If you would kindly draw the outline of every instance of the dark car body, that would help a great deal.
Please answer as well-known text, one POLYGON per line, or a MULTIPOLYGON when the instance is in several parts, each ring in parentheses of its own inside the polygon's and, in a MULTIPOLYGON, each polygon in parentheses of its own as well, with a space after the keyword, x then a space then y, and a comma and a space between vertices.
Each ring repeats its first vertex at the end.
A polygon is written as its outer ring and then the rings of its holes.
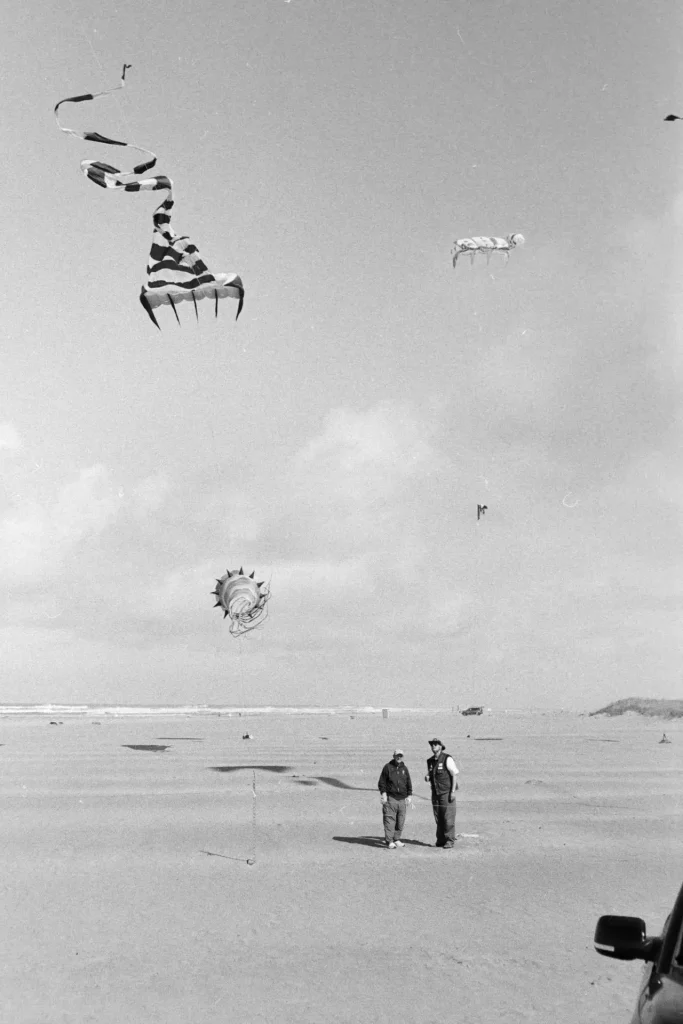
POLYGON ((630 1024, 683 1024, 683 884, 660 936, 648 937, 645 923, 641 918, 606 915, 598 920, 594 940, 596 951, 602 955, 624 960, 640 959, 646 961, 636 1006, 630 1024))
POLYGON ((474 706, 466 709, 461 712, 462 716, 478 715, 482 715, 484 710, 483 706, 474 706))

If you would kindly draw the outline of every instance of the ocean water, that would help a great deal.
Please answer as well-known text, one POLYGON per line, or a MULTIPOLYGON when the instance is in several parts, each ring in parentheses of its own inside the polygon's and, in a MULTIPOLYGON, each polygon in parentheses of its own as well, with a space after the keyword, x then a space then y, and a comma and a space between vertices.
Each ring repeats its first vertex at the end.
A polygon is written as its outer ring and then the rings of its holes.
MULTIPOLYGON (((138 705, 68 704, 48 703, 44 704, 0 704, 0 715, 72 715, 109 717, 140 716, 237 716, 274 714, 283 715, 350 715, 381 715, 385 708, 370 706, 241 706, 219 705, 138 705)), ((387 708, 390 714, 429 714, 451 712, 456 709, 410 708, 387 708)))

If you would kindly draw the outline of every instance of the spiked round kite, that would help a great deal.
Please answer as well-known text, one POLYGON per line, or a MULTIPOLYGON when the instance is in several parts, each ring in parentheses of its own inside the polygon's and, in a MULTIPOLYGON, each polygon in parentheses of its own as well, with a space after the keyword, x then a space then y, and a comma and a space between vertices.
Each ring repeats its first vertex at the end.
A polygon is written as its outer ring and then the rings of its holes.
POLYGON ((233 636, 237 636, 256 627, 267 615, 266 604, 270 596, 269 588, 263 582, 254 581, 255 571, 250 576, 244 575, 244 569, 226 570, 226 574, 216 581, 216 589, 211 592, 217 599, 214 607, 223 608, 224 618, 230 617, 230 631, 233 636))
POLYGON ((63 126, 59 120, 59 107, 64 103, 79 103, 96 99, 124 88, 126 71, 131 65, 124 65, 120 85, 104 92, 69 97, 56 104, 55 111, 58 127, 65 133, 82 140, 129 148, 146 155, 146 159, 128 171, 122 171, 108 164, 92 160, 81 161, 81 168, 86 177, 103 188, 132 192, 166 190, 169 194, 153 213, 154 233, 147 270, 147 282, 141 288, 140 301, 154 324, 159 327, 153 309, 161 305, 170 305, 179 323, 176 303, 192 300, 198 320, 197 301, 207 297, 214 299, 217 317, 219 298, 231 297, 238 300, 237 319, 242 308, 245 290, 238 274, 211 273, 202 259, 197 248, 187 236, 178 236, 172 231, 170 212, 174 206, 173 183, 167 176, 159 175, 139 180, 131 180, 156 166, 156 157, 153 152, 131 144, 109 138, 92 131, 79 132, 63 126))

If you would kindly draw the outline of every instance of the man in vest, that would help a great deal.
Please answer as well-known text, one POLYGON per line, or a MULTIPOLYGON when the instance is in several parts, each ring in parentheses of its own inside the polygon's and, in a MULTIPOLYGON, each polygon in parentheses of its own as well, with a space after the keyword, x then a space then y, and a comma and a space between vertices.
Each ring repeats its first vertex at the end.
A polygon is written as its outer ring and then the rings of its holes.
POLYGON ((456 798, 455 793, 458 788, 457 776, 459 772, 451 756, 446 752, 440 739, 435 738, 428 742, 432 750, 432 755, 427 762, 428 773, 424 778, 431 783, 431 796, 436 828, 436 848, 452 849, 455 843, 456 798))
POLYGON ((412 792, 412 783, 409 771, 403 761, 403 751, 398 747, 393 754, 393 758, 383 768, 378 783, 382 805, 383 819, 386 846, 390 849, 404 846, 401 837, 405 821, 406 809, 406 803, 411 806, 412 792))

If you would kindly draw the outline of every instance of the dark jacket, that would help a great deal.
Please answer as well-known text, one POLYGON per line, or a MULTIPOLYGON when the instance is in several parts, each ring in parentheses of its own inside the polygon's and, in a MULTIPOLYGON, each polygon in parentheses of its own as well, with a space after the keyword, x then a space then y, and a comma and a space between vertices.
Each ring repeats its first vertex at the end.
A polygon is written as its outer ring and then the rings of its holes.
POLYGON ((428 775, 430 780, 433 795, 442 795, 450 793, 451 787, 451 775, 446 767, 446 760, 450 756, 447 751, 442 750, 438 758, 434 756, 430 757, 427 762, 428 775))
POLYGON ((378 783, 378 788, 381 794, 386 792, 388 796, 398 799, 402 799, 408 796, 412 796, 412 783, 409 771, 404 763, 397 763, 392 760, 385 765, 380 776, 378 783))

